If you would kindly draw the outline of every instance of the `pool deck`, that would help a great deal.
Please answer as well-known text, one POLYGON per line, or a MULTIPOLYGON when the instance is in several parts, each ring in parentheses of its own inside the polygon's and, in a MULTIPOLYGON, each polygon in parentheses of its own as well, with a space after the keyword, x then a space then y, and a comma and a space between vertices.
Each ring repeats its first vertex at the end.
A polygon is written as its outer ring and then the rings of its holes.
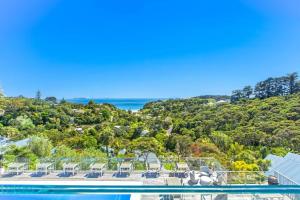
MULTIPOLYGON (((130 176, 126 177, 120 177, 116 176, 115 172, 106 171, 103 176, 96 177, 87 177, 85 173, 81 172, 73 176, 67 176, 60 174, 59 176, 59 172, 54 172, 47 175, 41 176, 36 176, 34 172, 30 172, 24 173, 20 175, 10 176, 0 176, 0 185, 55 185, 76 185, 99 186, 103 185, 108 186, 118 186, 127 185, 131 186, 148 185, 153 185, 157 186, 161 185, 165 185, 165 179, 171 176, 167 173, 163 174, 157 178, 148 178, 142 175, 144 173, 138 172, 133 172, 130 176)), ((215 194, 183 194, 179 195, 180 199, 189 200, 197 200, 201 199, 212 200, 216 199, 239 200, 266 199, 286 200, 290 198, 279 194, 268 194, 260 195, 256 197, 250 194, 244 194, 240 195, 236 194, 227 194, 226 197, 222 194, 219 195, 215 194)), ((153 194, 131 194, 131 200, 157 200, 161 199, 159 195, 153 194)), ((185 182, 189 179, 184 177, 183 182, 185 182)))
POLYGON ((142 185, 165 185, 165 178, 170 177, 167 175, 162 175, 157 178, 148 178, 140 174, 142 173, 136 172, 133 173, 129 176, 117 176, 112 172, 104 172, 103 176, 95 177, 90 177, 86 176, 86 173, 79 173, 73 176, 68 176, 57 173, 51 173, 47 175, 37 176, 32 172, 30 173, 24 173, 19 175, 9 176, 4 175, 0 177, 0 183, 15 183, 28 182, 33 183, 47 182, 49 183, 54 182, 57 184, 71 183, 75 183, 79 181, 84 184, 94 184, 103 185, 102 183, 117 183, 121 185, 125 185, 129 183, 139 183, 142 185))

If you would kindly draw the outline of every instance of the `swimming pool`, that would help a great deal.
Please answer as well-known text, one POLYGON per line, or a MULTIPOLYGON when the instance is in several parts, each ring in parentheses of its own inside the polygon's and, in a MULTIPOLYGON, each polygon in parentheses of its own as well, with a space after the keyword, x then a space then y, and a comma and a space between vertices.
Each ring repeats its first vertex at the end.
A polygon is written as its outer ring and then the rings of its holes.
POLYGON ((95 194, 89 194, 91 195, 83 194, 72 194, 74 195, 68 194, 4 194, 0 195, 0 199, 3 200, 54 200, 52 199, 59 200, 130 200, 130 195, 123 195, 95 194))
POLYGON ((105 192, 101 189, 109 188, 116 184, 121 185, 118 187, 122 187, 122 184, 131 185, 133 186, 142 184, 139 182, 110 182, 102 181, 103 182, 94 181, 53 181, 0 181, 0 200, 48 200, 52 199, 65 200, 140 200, 139 195, 137 194, 128 193, 124 194, 120 192, 105 192))
POLYGON ((287 186, 250 185, 237 185, 215 186, 163 186, 127 185, 36 185, 20 185, 12 184, 6 185, 0 184, 0 200, 48 200, 52 199, 65 200, 143 200, 147 196, 151 195, 156 198, 146 198, 149 199, 159 199, 168 200, 173 199, 173 196, 180 197, 179 199, 189 199, 187 198, 180 198, 183 197, 196 197, 194 199, 255 199, 286 199, 282 197, 292 196, 295 199, 300 199, 300 186, 293 185, 287 186))

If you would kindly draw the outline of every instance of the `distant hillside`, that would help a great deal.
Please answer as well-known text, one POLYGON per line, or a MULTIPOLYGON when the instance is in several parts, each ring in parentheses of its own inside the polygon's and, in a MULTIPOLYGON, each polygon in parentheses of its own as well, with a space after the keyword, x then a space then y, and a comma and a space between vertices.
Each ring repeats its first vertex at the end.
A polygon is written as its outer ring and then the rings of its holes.
POLYGON ((166 142, 166 148, 170 151, 177 151, 177 143, 186 147, 186 143, 194 147, 190 150, 195 154, 212 155, 221 159, 238 161, 244 160, 248 163, 254 163, 271 152, 276 154, 283 155, 289 151, 300 152, 300 93, 283 97, 273 97, 261 100, 259 99, 252 99, 246 100, 233 104, 228 103, 222 104, 211 104, 205 99, 194 98, 188 99, 180 99, 149 103, 142 111, 144 115, 148 115, 162 120, 157 120, 164 124, 168 121, 172 127, 172 131, 171 135, 166 142))
POLYGON ((107 157, 111 155, 123 157, 133 157, 136 151, 142 151, 146 153, 153 152, 162 157, 180 159, 191 156, 200 157, 215 157, 226 167, 233 170, 264 170, 268 169, 268 163, 264 159, 267 154, 272 153, 278 155, 285 155, 288 151, 300 153, 300 103, 299 82, 296 74, 277 78, 270 78, 257 84, 254 91, 248 86, 242 90, 234 92, 234 101, 229 102, 220 100, 228 100, 228 96, 209 95, 193 98, 160 100, 147 103, 140 112, 133 113, 129 111, 121 110, 109 104, 98 104, 93 101, 89 101, 83 104, 69 103, 62 100, 58 104, 54 96, 43 101, 38 94, 36 99, 0 97, 0 136, 15 140, 31 137, 36 142, 29 147, 21 148, 15 147, 7 151, 5 156, 12 158, 19 156, 35 161, 46 156, 51 156, 51 147, 58 149, 57 157, 68 155, 72 156, 91 155, 107 157), (125 155, 119 153, 122 149, 126 149, 125 155))
POLYGON ((197 96, 193 98, 208 99, 213 99, 217 101, 224 100, 230 100, 231 96, 227 95, 200 95, 202 96, 197 96))

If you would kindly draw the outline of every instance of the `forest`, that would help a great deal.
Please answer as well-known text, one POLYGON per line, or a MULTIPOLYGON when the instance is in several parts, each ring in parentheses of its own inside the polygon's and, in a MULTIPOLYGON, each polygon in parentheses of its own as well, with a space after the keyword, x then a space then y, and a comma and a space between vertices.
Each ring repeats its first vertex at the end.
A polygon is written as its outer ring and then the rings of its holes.
POLYGON ((297 72, 283 77, 269 78, 256 84, 253 88, 249 85, 240 90, 233 91, 232 96, 214 96, 210 95, 184 99, 172 99, 148 103, 138 112, 121 110, 109 104, 97 104, 92 101, 85 105, 70 103, 63 99, 59 101, 54 97, 47 97, 43 99, 40 91, 36 93, 36 98, 14 97, 4 97, 0 92, 0 135, 13 141, 29 138, 29 144, 24 147, 12 146, 5 150, 5 160, 12 160, 18 157, 24 157, 33 161, 47 157, 80 157, 84 156, 97 157, 133 157, 137 154, 144 156, 152 152, 162 157, 172 157, 180 159, 186 157, 213 157, 220 161, 223 166, 231 170, 252 171, 267 170, 269 163, 263 159, 270 153, 283 156, 288 152, 300 153, 300 85, 297 72))

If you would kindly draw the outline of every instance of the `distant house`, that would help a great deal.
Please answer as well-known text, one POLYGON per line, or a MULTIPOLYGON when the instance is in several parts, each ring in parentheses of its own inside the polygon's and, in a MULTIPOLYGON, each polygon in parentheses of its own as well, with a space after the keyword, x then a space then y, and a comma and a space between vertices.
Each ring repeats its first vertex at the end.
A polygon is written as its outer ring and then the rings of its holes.
POLYGON ((9 146, 14 145, 18 147, 23 147, 28 145, 30 141, 30 138, 26 138, 21 140, 16 141, 12 141, 7 138, 3 137, 0 137, 0 146, 4 147, 5 146, 9 146))
POLYGON ((30 141, 30 138, 25 138, 27 139, 23 139, 12 143, 14 145, 18 147, 24 147, 28 145, 30 141))
POLYGON ((7 138, 3 137, 0 137, 0 154, 4 154, 7 148, 8 147, 13 145, 19 147, 24 147, 28 145, 30 141, 30 139, 28 138, 17 141, 11 141, 7 138))
POLYGON ((80 133, 83 133, 83 131, 84 133, 83 128, 79 127, 76 127, 75 130, 76 131, 80 133))
POLYGON ((85 113, 85 111, 80 109, 73 109, 71 110, 75 113, 81 114, 85 113))
POLYGON ((9 144, 10 143, 8 138, 0 136, 0 155, 4 154, 5 150, 5 149, 9 144))
POLYGON ((229 100, 220 100, 215 103, 219 104, 229 103, 229 100))
POLYGON ((141 136, 145 136, 150 132, 148 130, 144 130, 141 132, 141 136))

